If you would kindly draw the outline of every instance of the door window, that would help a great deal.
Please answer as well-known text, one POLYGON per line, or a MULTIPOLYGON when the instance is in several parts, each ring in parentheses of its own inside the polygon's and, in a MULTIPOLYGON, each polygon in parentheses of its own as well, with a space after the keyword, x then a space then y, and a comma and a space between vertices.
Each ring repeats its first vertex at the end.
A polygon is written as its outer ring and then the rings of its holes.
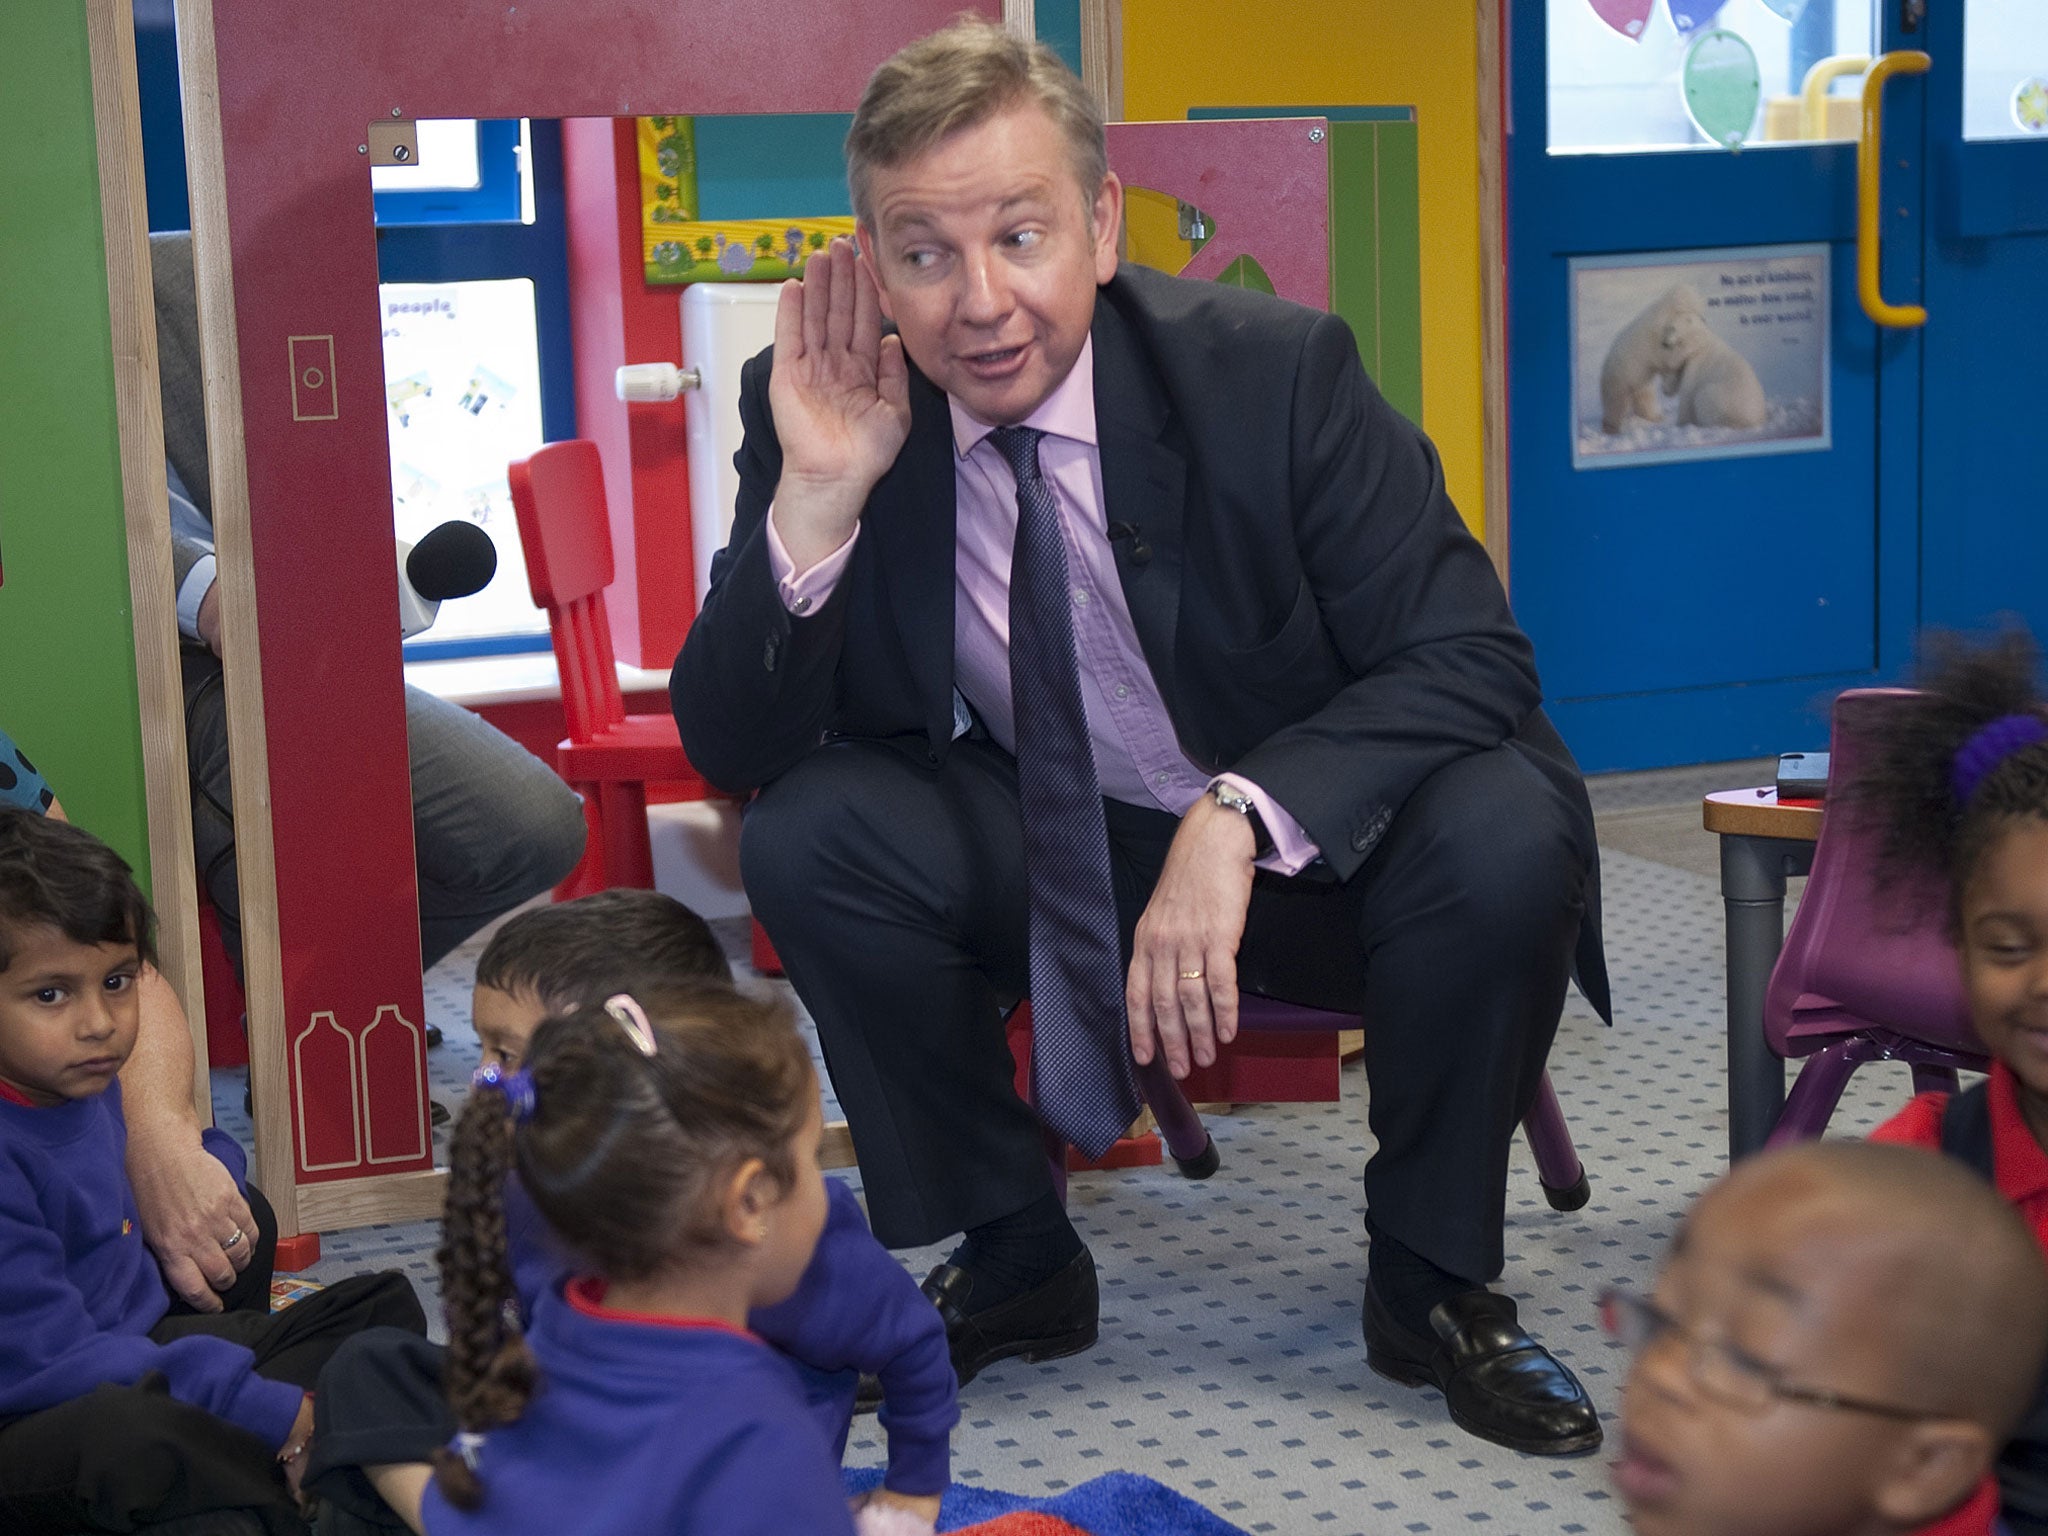
POLYGON ((1964 12, 1963 133, 1968 141, 2039 137, 2048 138, 2048 5, 2041 0, 1970 0, 1964 12))
MULTIPOLYGON (((1857 135, 1856 89, 1877 35, 1874 0, 1547 0, 1549 150, 1555 154, 1729 148, 1732 144, 1774 144, 1851 139, 1857 135)), ((1991 7, 2048 17, 2038 0, 1998 0, 1991 7)))

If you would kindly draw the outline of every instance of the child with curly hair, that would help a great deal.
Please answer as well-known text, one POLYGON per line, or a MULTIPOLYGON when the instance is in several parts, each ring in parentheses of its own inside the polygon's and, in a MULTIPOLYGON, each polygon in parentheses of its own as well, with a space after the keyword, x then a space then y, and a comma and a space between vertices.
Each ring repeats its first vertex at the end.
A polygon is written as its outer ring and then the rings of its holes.
MULTIPOLYGON (((1851 810, 1878 821, 1885 833, 1877 880, 1938 869, 1950 891, 1949 925, 1957 947, 1974 1030, 1994 1061, 1988 1078, 1960 1094, 1924 1093, 1875 1131, 1872 1139, 1942 1149, 1990 1178, 2048 1247, 2048 932, 2048 706, 2037 681, 2039 654, 2027 635, 2012 631, 1978 646, 1952 636, 1933 638, 1914 691, 1892 700, 1868 770, 1844 790, 1851 810)), ((2001 1459, 1999 1473, 2006 1520, 2018 1536, 2048 1534, 2048 1391, 2044 1391, 2001 1459)))

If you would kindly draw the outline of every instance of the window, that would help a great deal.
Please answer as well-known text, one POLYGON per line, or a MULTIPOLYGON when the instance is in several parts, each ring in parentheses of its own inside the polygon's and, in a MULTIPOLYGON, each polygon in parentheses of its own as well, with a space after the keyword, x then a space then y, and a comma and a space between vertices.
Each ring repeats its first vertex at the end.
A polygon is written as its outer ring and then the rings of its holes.
POLYGON ((407 659, 548 649, 546 617, 531 604, 505 473, 508 462, 574 432, 560 136, 555 122, 421 121, 416 165, 374 170, 388 421, 396 535, 411 542, 451 518, 475 522, 491 536, 498 553, 497 573, 482 593, 445 604, 433 628, 405 644, 407 659))

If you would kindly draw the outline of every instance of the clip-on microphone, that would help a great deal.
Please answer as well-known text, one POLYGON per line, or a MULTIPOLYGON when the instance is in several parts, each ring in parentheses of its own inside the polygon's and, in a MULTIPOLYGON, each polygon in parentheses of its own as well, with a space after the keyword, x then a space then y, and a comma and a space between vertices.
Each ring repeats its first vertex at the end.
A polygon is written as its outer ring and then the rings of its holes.
POLYGON ((1136 525, 1124 522, 1112 522, 1107 525, 1107 535, 1112 543, 1128 542, 1128 554, 1132 564, 1141 565, 1148 563, 1153 552, 1136 525))

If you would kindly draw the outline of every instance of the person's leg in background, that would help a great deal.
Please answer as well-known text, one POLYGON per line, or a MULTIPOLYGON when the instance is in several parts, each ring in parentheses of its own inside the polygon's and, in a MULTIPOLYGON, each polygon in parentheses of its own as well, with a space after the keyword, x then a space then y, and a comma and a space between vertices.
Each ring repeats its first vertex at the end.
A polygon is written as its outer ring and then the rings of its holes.
MULTIPOLYGON (((585 832, 580 800, 546 764, 467 710, 409 686, 406 695, 423 966, 430 967, 484 924, 565 878, 581 856, 585 832)), ((225 699, 219 659, 188 645, 182 654, 197 866, 216 910, 225 949, 240 978, 242 961, 225 699)))
POLYGON ((468 710, 408 685, 405 691, 424 967, 430 968, 487 922, 565 879, 582 856, 586 834, 581 800, 545 763, 468 710))

